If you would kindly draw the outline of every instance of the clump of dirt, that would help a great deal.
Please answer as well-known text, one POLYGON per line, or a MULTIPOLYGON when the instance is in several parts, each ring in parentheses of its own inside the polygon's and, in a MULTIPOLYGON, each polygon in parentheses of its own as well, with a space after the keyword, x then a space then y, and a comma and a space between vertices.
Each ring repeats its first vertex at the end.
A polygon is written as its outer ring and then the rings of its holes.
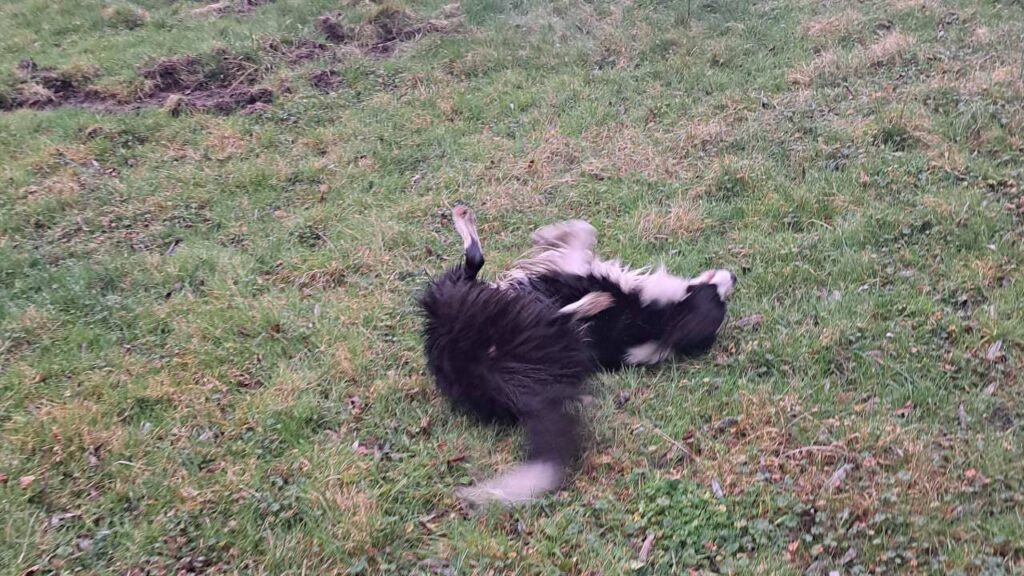
POLYGON ((107 112, 119 112, 158 105, 174 116, 188 110, 197 110, 225 114, 259 104, 267 104, 273 100, 274 90, 254 85, 266 74, 264 68, 252 59, 222 51, 205 58, 184 55, 161 59, 138 70, 145 84, 134 97, 126 101, 121 96, 102 93, 90 87, 91 73, 76 71, 56 71, 39 67, 31 59, 21 60, 16 69, 17 82, 7 96, 0 98, 0 109, 9 110, 22 108, 45 109, 61 106, 76 106, 107 112))
POLYGON ((260 64, 250 57, 238 55, 220 49, 207 57, 202 59, 189 55, 185 55, 161 59, 152 64, 139 70, 140 76, 147 82, 147 91, 151 93, 168 92, 178 92, 187 93, 210 89, 253 84, 261 78, 264 72, 260 64))
POLYGON ((335 91, 342 80, 337 71, 332 69, 316 70, 308 76, 309 82, 318 90, 323 93, 330 93, 335 91))
POLYGON ((248 58, 221 51, 208 58, 202 59, 187 55, 161 59, 149 66, 140 69, 140 75, 146 82, 141 102, 161 106, 170 114, 176 115, 188 110, 196 110, 227 114, 245 107, 272 102, 274 94, 270 88, 253 86, 266 73, 261 65, 248 58))
POLYGON ((90 71, 72 70, 58 71, 40 67, 31 59, 22 59, 15 68, 16 80, 8 95, 0 100, 0 109, 9 110, 19 108, 44 109, 66 103, 77 104, 87 102, 97 96, 88 86, 92 76, 90 71))
POLYGON ((329 42, 351 46, 368 55, 385 56, 392 54, 401 43, 411 41, 428 34, 449 32, 458 18, 457 8, 447 7, 441 12, 445 17, 434 19, 423 19, 409 12, 391 5, 385 4, 369 15, 360 24, 350 25, 344 22, 340 16, 329 14, 322 15, 316 21, 316 28, 329 42))
POLYGON ((264 48, 269 52, 284 58, 288 63, 295 64, 319 57, 329 50, 328 45, 308 38, 298 38, 300 39, 290 41, 272 40, 265 43, 264 48))
POLYGON ((347 43, 353 40, 355 35, 353 28, 344 23, 336 16, 326 14, 317 18, 315 22, 315 27, 328 41, 340 44, 347 43))
MULTIPOLYGON (((430 20, 385 3, 370 14, 360 24, 348 25, 338 15, 324 14, 316 20, 315 27, 328 40, 328 44, 305 38, 287 42, 276 40, 264 43, 262 54, 270 57, 259 59, 222 50, 203 56, 183 55, 160 59, 137 69, 143 84, 128 95, 101 91, 91 86, 92 74, 79 71, 57 71, 38 67, 32 60, 26 59, 18 65, 12 80, 0 82, 0 110, 43 109, 65 106, 83 107, 103 112, 119 112, 148 107, 161 107, 169 114, 176 115, 192 110, 228 114, 239 110, 245 113, 263 112, 274 98, 275 90, 257 85, 265 77, 271 65, 283 61, 293 64, 328 55, 341 45, 365 56, 384 57, 391 55, 401 44, 429 34, 450 32, 461 18, 458 3, 445 6, 430 20)), ((245 12, 274 0, 224 0, 197 10, 245 12)), ((319 90, 326 92, 334 91, 342 80, 335 70, 322 70, 312 74, 308 79, 319 90)))

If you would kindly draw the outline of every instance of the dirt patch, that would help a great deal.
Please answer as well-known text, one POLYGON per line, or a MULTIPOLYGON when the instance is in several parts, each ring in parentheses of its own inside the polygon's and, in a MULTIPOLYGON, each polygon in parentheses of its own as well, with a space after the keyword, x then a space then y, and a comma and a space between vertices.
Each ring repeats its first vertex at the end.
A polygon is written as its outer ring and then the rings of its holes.
POLYGON ((310 74, 308 79, 312 86, 322 93, 330 93, 335 91, 342 82, 342 79, 336 70, 330 69, 316 70, 310 74))
POLYGON ((25 107, 34 108, 47 108, 62 102, 84 102, 96 97, 88 87, 92 77, 91 71, 58 71, 38 66, 32 59, 23 59, 17 65, 15 71, 17 81, 5 96, 0 96, 0 109, 6 110, 25 107))
POLYGON ((291 64, 299 63, 323 56, 329 52, 330 46, 320 42, 306 38, 302 38, 289 42, 284 42, 277 40, 268 41, 264 46, 265 50, 275 55, 281 57, 287 62, 291 64))
POLYGON ((427 34, 444 33, 450 31, 458 20, 457 7, 445 7, 440 13, 447 17, 424 19, 405 10, 389 5, 384 5, 365 18, 361 23, 355 25, 347 24, 339 14, 324 14, 317 19, 315 24, 317 29, 328 42, 353 47, 365 55, 378 56, 389 56, 403 43, 415 40, 427 34))
MULTIPOLYGON (((289 43, 276 40, 264 43, 259 55, 243 56, 224 50, 202 56, 182 55, 160 59, 138 69, 143 84, 129 96, 102 91, 92 87, 93 74, 89 71, 57 71, 39 67, 30 59, 24 60, 17 66, 14 83, 0 87, 0 111, 30 108, 39 110, 67 106, 87 108, 101 112, 121 112, 147 107, 162 107, 168 114, 177 115, 187 111, 203 111, 221 114, 259 112, 265 110, 274 99, 274 89, 257 85, 280 60, 292 64, 330 55, 342 45, 366 57, 388 57, 401 45, 429 34, 450 32, 460 19, 457 5, 445 6, 434 19, 426 19, 389 5, 383 5, 356 25, 345 24, 337 15, 322 15, 314 25, 329 43, 303 38, 289 43)), ((197 9, 211 13, 243 13, 273 0, 233 0, 213 4, 197 9)), ((316 88, 326 92, 333 91, 341 80, 335 71, 327 70, 315 73, 309 78, 316 88)))
POLYGON ((37 67, 31 59, 20 62, 17 69, 19 81, 8 98, 0 99, 0 109, 9 110, 24 108, 41 110, 65 106, 81 107, 103 112, 121 112, 147 107, 161 106, 173 116, 189 110, 227 114, 273 101, 274 92, 270 88, 254 86, 265 74, 266 70, 255 61, 222 51, 205 58, 185 55, 161 59, 139 70, 143 83, 133 98, 126 99, 119 95, 104 93, 90 87, 91 75, 78 72, 58 71, 37 67))
POLYGON ((154 105, 161 104, 167 113, 178 114, 186 110, 208 111, 225 114, 259 104, 267 104, 273 100, 273 91, 266 87, 257 87, 253 85, 265 75, 265 68, 250 58, 241 57, 221 50, 208 58, 202 59, 187 55, 162 59, 147 67, 140 69, 140 75, 145 81, 144 97, 139 102, 154 105))

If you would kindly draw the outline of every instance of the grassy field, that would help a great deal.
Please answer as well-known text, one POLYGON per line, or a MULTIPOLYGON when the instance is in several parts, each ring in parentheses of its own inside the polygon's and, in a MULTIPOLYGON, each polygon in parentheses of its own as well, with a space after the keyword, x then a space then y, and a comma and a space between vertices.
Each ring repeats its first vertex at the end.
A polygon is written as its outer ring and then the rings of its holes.
POLYGON ((0 9, 0 573, 185 574, 193 573, 654 574, 696 571, 791 573, 1007 573, 1024 570, 1024 276, 1024 8, 1015 1, 477 0, 376 4, 333 0, 69 2, 5 0, 0 9), (446 214, 457 200, 476 208, 492 276, 525 249, 532 229, 565 217, 586 218, 600 231, 599 252, 639 265, 662 261, 680 275, 726 266, 740 276, 729 321, 714 352, 705 358, 602 377, 589 412, 590 448, 570 486, 530 508, 471 512, 460 509, 451 491, 517 461, 521 438, 513 431, 482 428, 451 412, 432 389, 419 349, 415 291, 462 252, 446 214))

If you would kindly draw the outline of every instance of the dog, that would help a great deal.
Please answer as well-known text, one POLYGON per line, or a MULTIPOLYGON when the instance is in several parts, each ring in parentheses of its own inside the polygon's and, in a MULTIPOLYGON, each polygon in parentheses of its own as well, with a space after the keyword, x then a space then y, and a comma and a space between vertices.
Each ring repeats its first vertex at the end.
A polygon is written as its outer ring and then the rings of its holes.
POLYGON ((456 407, 488 423, 520 423, 526 430, 526 462, 503 474, 475 486, 458 489, 457 496, 469 504, 499 503, 505 505, 525 503, 560 486, 581 449, 580 422, 574 406, 584 395, 592 375, 601 369, 614 370, 630 364, 655 364, 674 354, 691 355, 709 350, 725 317, 726 301, 736 281, 729 271, 710 270, 694 279, 677 278, 661 268, 653 272, 633 271, 617 262, 595 259, 596 230, 583 220, 572 220, 543 227, 532 234, 533 249, 493 284, 477 278, 485 262, 472 210, 460 205, 453 210, 453 225, 463 241, 464 260, 430 282, 418 301, 424 318, 423 339, 427 365, 439 391, 456 407))
POLYGON ((453 222, 463 242, 465 260, 431 281, 418 301, 424 318, 423 336, 427 367, 441 393, 456 407, 487 423, 520 423, 526 430, 526 463, 479 485, 460 489, 456 494, 471 505, 495 502, 505 505, 524 503, 559 486, 580 451, 579 422, 572 405, 582 396, 588 380, 599 368, 584 342, 580 321, 588 308, 588 299, 563 312, 543 295, 527 290, 508 290, 476 278, 485 262, 472 212, 463 205, 453 209, 453 222))

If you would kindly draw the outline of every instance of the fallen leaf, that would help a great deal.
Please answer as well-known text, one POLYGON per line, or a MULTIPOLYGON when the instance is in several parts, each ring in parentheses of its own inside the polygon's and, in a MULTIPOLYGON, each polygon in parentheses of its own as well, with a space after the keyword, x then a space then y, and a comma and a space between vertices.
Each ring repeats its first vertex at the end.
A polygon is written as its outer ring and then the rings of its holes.
POLYGON ((857 550, 854 548, 850 548, 844 555, 840 560, 840 564, 843 565, 847 564, 852 561, 857 557, 857 550))
POLYGON ((652 532, 648 534, 643 543, 639 553, 639 562, 646 563, 649 557, 655 538, 655 533, 652 532))
POLYGON ((427 571, 439 574, 450 574, 449 562, 445 560, 437 558, 429 558, 419 562, 418 567, 427 571))
POLYGON ((757 314, 747 316, 739 319, 735 322, 735 326, 740 329, 751 329, 758 330, 764 319, 763 315, 757 314))
POLYGON ((6 484, 8 480, 8 476, 5 474, 0 474, 0 484, 6 484))
POLYGON ((715 426, 715 430, 718 432, 723 432, 728 430, 736 426, 739 422, 738 418, 732 417, 725 417, 720 420, 715 426))
POLYGON ((849 471, 853 469, 853 464, 848 463, 841 466, 833 473, 828 482, 828 487, 833 490, 839 487, 845 479, 849 471))
POLYGON ((791 554, 795 553, 799 547, 800 542, 798 540, 794 540, 787 545, 787 551, 791 554))
POLYGON ((1003 340, 998 340, 990 345, 985 354, 985 360, 989 362, 997 362, 1002 356, 1003 340))
POLYGON ((630 392, 626 391, 620 391, 616 396, 613 401, 613 403, 616 409, 621 409, 628 403, 631 398, 630 392))
POLYGON ((722 490, 721 486, 716 477, 711 480, 711 488, 712 492, 716 499, 724 499, 724 494, 722 490))
POLYGON ((80 516, 80 513, 70 512, 59 512, 54 514, 49 518, 48 523, 49 528, 54 528, 60 526, 66 520, 80 516))
POLYGON ((26 489, 30 487, 34 482, 36 477, 32 475, 26 475, 19 478, 19 485, 21 489, 26 489))
POLYGON ((879 350, 873 350, 865 353, 865 357, 866 356, 874 361, 879 364, 883 364, 884 357, 883 353, 879 350))
POLYGON ((908 401, 905 405, 895 411, 894 414, 897 416, 904 417, 909 415, 913 411, 914 407, 912 403, 908 401))

